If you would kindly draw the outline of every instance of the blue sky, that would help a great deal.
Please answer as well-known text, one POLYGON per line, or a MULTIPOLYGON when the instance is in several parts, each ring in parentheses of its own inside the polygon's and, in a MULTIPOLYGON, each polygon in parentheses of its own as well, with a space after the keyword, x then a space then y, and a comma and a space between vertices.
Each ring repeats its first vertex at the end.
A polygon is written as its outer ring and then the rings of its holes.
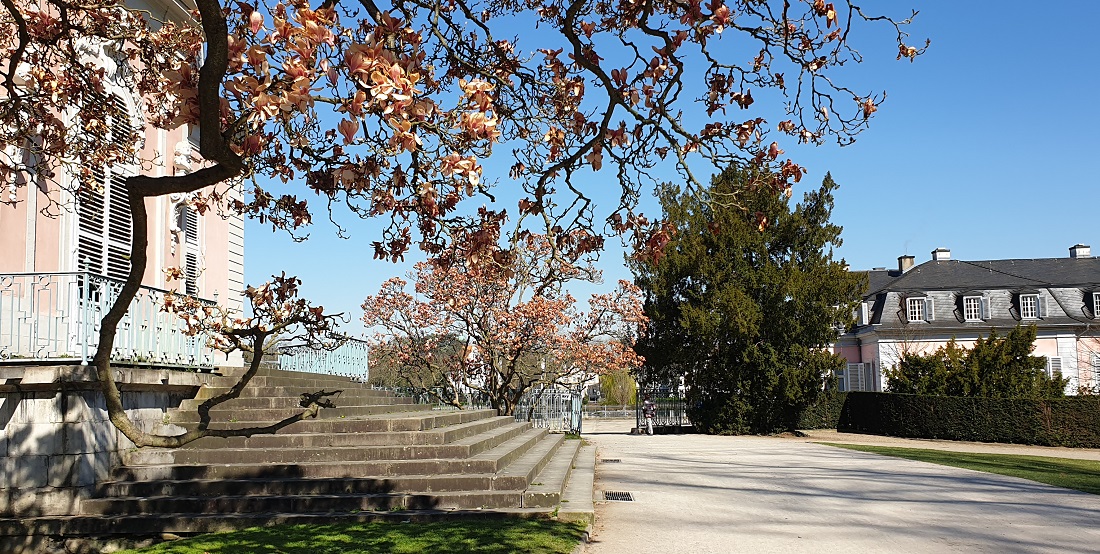
MULTIPOLYGON (((1100 158, 1100 74, 1093 59, 1097 50, 1090 23, 1100 19, 1100 2, 963 2, 939 0, 913 3, 889 2, 892 7, 909 5, 921 11, 910 29, 913 45, 932 39, 931 49, 914 63, 897 61, 888 36, 861 49, 866 61, 852 70, 855 90, 886 89, 889 96, 870 126, 852 146, 788 147, 786 155, 810 170, 795 195, 817 185, 828 170, 839 184, 833 220, 844 227, 842 247, 837 251, 853 268, 894 267, 899 255, 910 254, 922 263, 936 247, 950 248, 954 258, 973 260, 1068 256, 1068 248, 1079 241, 1100 249, 1096 210, 1100 205, 1100 182, 1096 165, 1100 158)), ((353 238, 339 239, 329 224, 316 224, 308 241, 298 244, 258 223, 246 223, 246 281, 255 285, 284 270, 302 278, 304 292, 317 303, 350 316, 349 332, 361 331, 359 304, 387 278, 404 274, 412 263, 394 264, 371 260, 373 234, 347 217, 353 238)), ((621 250, 613 247, 601 260, 606 285, 575 286, 575 295, 611 289, 616 279, 631 277, 621 262, 621 250)), ((655 203, 649 200, 645 212, 656 213, 655 203)))

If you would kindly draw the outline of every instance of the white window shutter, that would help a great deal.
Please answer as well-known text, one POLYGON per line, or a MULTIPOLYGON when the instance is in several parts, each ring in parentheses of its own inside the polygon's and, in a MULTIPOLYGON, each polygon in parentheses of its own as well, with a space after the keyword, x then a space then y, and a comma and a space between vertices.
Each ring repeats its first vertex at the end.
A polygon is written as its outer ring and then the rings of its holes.
POLYGON ((863 384, 862 364, 856 363, 848 363, 847 368, 848 386, 850 391, 860 391, 865 390, 863 384))
POLYGON ((1056 378, 1062 378, 1062 357, 1048 357, 1047 362, 1047 371, 1049 377, 1056 378))
MULTIPOLYGON (((92 190, 84 190, 77 197, 77 244, 76 249, 78 270, 101 275, 104 273, 104 226, 106 201, 103 193, 92 190)), ((103 173, 94 168, 92 172, 94 180, 101 182, 103 173)))
POLYGON ((132 216, 128 200, 128 195, 125 183, 125 178, 112 168, 112 174, 108 182, 108 187, 106 192, 107 200, 107 233, 106 274, 117 279, 125 279, 130 270, 130 259, 132 240, 132 216))
POLYGON ((1039 318, 1043 318, 1047 316, 1046 302, 1046 298, 1041 293, 1037 295, 1038 315, 1039 318))
POLYGON ((981 299, 981 317, 983 320, 987 320, 991 318, 991 301, 990 297, 984 296, 981 299))
POLYGON ((184 228, 185 240, 188 245, 197 245, 199 242, 198 238, 199 234, 199 223, 197 211, 189 206, 184 206, 184 228))
MULTIPOLYGON (((77 226, 77 237, 76 252, 78 270, 125 280, 130 270, 131 264, 130 259, 132 240, 132 218, 125 181, 127 173, 125 166, 113 165, 109 166, 86 167, 93 181, 85 184, 87 189, 79 194, 76 200, 77 226)), ((97 140, 119 142, 128 140, 134 128, 131 121, 124 115, 108 121, 108 132, 92 137, 97 140)), ((101 95, 104 103, 111 102, 125 113, 126 105, 118 96, 113 94, 109 96, 101 95)))
POLYGON ((198 278, 199 274, 198 257, 194 252, 187 252, 185 255, 184 272, 184 292, 188 295, 194 295, 198 294, 198 278))
POLYGON ((930 322, 934 320, 934 299, 931 297, 927 297, 925 300, 925 320, 930 322))

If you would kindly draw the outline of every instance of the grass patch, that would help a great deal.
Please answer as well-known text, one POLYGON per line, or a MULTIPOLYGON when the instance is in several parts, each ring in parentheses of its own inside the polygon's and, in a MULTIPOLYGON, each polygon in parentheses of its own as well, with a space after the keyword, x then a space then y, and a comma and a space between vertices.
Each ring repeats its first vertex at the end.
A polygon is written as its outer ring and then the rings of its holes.
POLYGON ((539 519, 477 519, 419 523, 374 522, 320 525, 290 525, 252 528, 233 532, 210 534, 125 552, 132 554, 242 554, 255 553, 274 554, 415 553, 428 552, 444 554, 473 553, 483 554, 523 552, 550 554, 570 554, 583 538, 585 524, 577 522, 561 522, 539 519))
POLYGON ((820 443, 831 446, 932 463, 1016 477, 1093 494, 1100 494, 1100 461, 1032 456, 958 452, 934 450, 834 443, 820 443))

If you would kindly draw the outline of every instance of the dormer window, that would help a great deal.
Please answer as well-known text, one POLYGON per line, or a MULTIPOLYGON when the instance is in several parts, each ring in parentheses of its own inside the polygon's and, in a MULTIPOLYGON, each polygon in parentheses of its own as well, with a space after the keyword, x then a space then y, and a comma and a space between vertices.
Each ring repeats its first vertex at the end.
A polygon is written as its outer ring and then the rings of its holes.
POLYGON ((908 322, 925 322, 934 320, 934 308, 933 299, 926 297, 912 297, 906 299, 906 317, 908 322))
POLYGON ((1040 312, 1040 304, 1038 294, 1021 294, 1019 297, 1019 301, 1020 315, 1021 319, 1038 319, 1041 317, 1040 312))
POLYGON ((1092 308, 1093 318, 1100 318, 1100 292, 1092 292, 1092 308))
POLYGON ((964 296, 962 305, 964 320, 967 322, 979 322, 990 318, 990 313, 989 300, 983 296, 975 295, 964 296))

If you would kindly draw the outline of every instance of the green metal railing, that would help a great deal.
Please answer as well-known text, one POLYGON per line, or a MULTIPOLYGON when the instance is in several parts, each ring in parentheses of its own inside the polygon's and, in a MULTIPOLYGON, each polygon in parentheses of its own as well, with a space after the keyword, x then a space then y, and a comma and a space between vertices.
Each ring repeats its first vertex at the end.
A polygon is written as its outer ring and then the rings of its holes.
MULTIPOLYGON (((98 346, 101 318, 110 308, 123 286, 123 281, 87 272, 57 272, 53 273, 20 273, 0 274, 0 362, 45 362, 72 361, 87 365, 98 346)), ((214 351, 208 347, 204 336, 187 336, 185 323, 175 314, 164 311, 164 298, 174 292, 142 286, 117 328, 111 360, 124 363, 192 367, 213 367, 214 351)))
POLYGON ((369 376, 368 359, 368 344, 364 341, 358 339, 348 338, 334 350, 319 349, 304 347, 296 347, 287 349, 280 353, 279 360, 280 370, 294 371, 337 375, 355 378, 363 382, 367 381, 369 376))

